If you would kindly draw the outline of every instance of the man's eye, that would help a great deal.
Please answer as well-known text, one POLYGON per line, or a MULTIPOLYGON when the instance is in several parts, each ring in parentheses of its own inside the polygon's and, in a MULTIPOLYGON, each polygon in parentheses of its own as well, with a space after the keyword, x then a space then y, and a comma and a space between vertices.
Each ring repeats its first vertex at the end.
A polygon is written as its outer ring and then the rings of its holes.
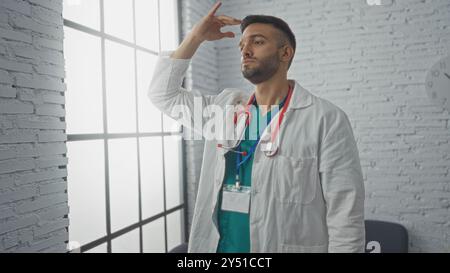
POLYGON ((260 45, 264 43, 263 41, 255 41, 255 45, 256 44, 260 45))

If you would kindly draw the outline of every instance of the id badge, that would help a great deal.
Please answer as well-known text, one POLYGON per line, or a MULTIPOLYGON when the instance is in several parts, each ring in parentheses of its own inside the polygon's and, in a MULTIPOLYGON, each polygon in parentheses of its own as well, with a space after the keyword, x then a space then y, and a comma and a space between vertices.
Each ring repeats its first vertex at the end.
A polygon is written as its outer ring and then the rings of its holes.
POLYGON ((238 189, 233 185, 224 185, 223 189, 222 202, 222 210, 229 211, 244 213, 248 214, 250 210, 250 197, 251 189, 250 187, 242 186, 238 189))

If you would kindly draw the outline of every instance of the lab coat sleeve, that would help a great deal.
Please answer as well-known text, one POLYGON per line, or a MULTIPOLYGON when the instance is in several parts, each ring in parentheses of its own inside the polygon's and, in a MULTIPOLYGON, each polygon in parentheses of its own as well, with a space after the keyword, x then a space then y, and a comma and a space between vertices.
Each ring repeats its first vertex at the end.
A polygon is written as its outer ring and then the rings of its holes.
POLYGON ((152 103, 161 111, 165 114, 176 120, 185 126, 192 129, 197 133, 201 134, 203 118, 203 110, 214 101, 215 96, 202 95, 200 92, 195 90, 189 91, 182 87, 183 80, 190 63, 190 59, 174 59, 169 57, 170 52, 165 52, 160 54, 155 67, 153 77, 148 90, 148 96, 152 103), (199 117, 201 118, 196 123, 193 121, 199 117))
POLYGON ((338 108, 336 111, 331 111, 325 115, 323 125, 324 131, 324 135, 320 150, 320 157, 319 169, 324 198, 326 202, 326 216, 329 238, 328 252, 364 252, 365 248, 364 202, 365 197, 365 193, 362 173, 357 146, 350 123, 345 113, 338 108))

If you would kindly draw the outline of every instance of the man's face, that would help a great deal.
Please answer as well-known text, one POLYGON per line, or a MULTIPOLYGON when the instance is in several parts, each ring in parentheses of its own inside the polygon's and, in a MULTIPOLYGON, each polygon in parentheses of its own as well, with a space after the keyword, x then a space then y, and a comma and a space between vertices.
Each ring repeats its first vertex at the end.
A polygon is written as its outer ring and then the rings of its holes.
POLYGON ((278 54, 280 39, 280 35, 274 27, 268 24, 255 23, 248 26, 243 33, 239 46, 241 53, 241 70, 244 77, 254 84, 258 84, 271 78, 278 70, 280 66, 280 58, 278 54))

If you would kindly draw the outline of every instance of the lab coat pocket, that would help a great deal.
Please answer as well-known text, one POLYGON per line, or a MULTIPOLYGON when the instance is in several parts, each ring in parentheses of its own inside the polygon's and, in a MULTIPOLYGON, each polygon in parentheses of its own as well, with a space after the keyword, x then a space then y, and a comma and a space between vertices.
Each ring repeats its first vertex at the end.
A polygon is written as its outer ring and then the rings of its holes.
POLYGON ((318 180, 317 157, 301 158, 295 158, 278 155, 276 160, 277 160, 276 180, 274 184, 275 189, 274 190, 275 196, 278 201, 282 203, 293 203, 308 204, 312 202, 316 196, 317 178, 318 180))

